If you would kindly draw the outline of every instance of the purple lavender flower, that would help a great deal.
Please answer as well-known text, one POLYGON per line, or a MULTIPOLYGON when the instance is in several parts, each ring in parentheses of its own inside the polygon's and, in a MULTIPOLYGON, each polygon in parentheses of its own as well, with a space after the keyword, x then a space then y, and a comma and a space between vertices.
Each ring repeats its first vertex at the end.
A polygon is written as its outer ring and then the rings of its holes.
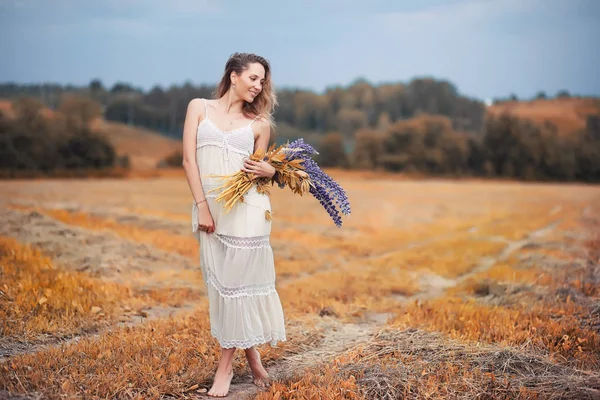
POLYGON ((314 154, 319 154, 312 146, 304 142, 303 138, 300 138, 288 144, 286 151, 292 152, 291 160, 299 158, 304 158, 307 156, 314 154))
POLYGON ((351 211, 350 204, 344 189, 328 175, 321 170, 317 163, 313 160, 311 156, 318 153, 312 146, 306 143, 300 138, 287 145, 286 153, 289 160, 299 159, 303 160, 304 171, 309 175, 314 186, 310 188, 309 192, 316 198, 325 209, 338 227, 341 227, 342 223, 340 211, 345 215, 349 215, 351 211), (336 204, 340 209, 336 209, 336 204))
POLYGON ((341 227, 342 223, 341 217, 338 210, 334 206, 330 195, 324 188, 319 185, 314 185, 316 186, 310 188, 309 191, 320 203, 328 213, 333 220, 337 227, 341 227))
POLYGON ((321 170, 316 162, 311 158, 306 158, 303 163, 305 170, 309 175, 313 182, 317 182, 329 193, 341 210, 344 215, 349 215, 351 211, 349 202, 346 193, 343 188, 328 175, 321 170))

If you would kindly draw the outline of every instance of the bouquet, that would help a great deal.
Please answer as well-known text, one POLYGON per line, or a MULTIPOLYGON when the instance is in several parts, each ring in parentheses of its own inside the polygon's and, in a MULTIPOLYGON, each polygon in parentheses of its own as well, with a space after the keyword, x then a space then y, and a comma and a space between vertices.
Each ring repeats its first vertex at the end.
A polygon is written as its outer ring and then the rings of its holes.
MULTIPOLYGON (((220 192, 216 200, 225 202, 224 208, 227 212, 238 202, 243 202, 245 194, 255 185, 258 193, 265 194, 270 194, 270 187, 276 184, 281 188, 289 187, 293 193, 301 195, 308 192, 317 199, 338 227, 342 225, 341 214, 349 215, 351 210, 346 193, 331 177, 323 172, 311 156, 319 153, 312 147, 301 139, 276 147, 274 143, 267 151, 260 149, 248 157, 255 161, 267 161, 275 168, 276 172, 273 178, 256 177, 254 174, 245 172, 241 170, 234 174, 218 177, 226 181, 223 185, 211 190, 220 192)), ((267 212, 265 218, 271 220, 271 214, 267 212)))

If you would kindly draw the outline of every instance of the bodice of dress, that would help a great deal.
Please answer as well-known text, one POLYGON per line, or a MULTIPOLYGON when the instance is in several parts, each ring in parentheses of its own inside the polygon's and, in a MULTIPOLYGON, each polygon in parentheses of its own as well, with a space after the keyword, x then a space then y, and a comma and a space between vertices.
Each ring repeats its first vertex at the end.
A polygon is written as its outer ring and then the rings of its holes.
POLYGON ((247 156, 253 154, 254 144, 254 133, 250 125, 229 131, 221 131, 207 116, 198 124, 197 135, 197 139, 196 148, 208 145, 213 145, 221 148, 221 154, 225 160, 229 160, 231 151, 237 153, 247 156))

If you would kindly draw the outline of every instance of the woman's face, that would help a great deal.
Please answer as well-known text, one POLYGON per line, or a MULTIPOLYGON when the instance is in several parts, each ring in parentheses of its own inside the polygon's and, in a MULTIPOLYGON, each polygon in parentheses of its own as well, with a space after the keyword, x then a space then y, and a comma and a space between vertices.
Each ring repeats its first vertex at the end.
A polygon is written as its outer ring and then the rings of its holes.
POLYGON ((252 103, 256 97, 262 90, 265 79, 265 70, 261 63, 249 63, 247 69, 244 70, 240 76, 235 75, 234 81, 236 85, 235 90, 236 94, 249 103, 252 103))

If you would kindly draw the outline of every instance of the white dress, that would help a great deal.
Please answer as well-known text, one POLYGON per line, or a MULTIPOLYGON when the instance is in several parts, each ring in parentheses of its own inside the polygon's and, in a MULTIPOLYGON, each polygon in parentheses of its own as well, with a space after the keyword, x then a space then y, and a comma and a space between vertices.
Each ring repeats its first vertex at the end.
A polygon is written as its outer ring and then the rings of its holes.
POLYGON ((238 203, 226 214, 222 202, 216 202, 217 193, 207 193, 212 189, 222 185, 223 181, 208 175, 227 175, 239 171, 243 166, 243 162, 254 150, 254 135, 250 124, 244 127, 228 131, 222 131, 210 120, 204 99, 206 112, 197 129, 196 157, 202 185, 207 198, 207 203, 215 223, 215 232, 209 233, 198 230, 198 209, 196 205, 192 205, 192 231, 200 245, 200 266, 207 289, 210 308, 211 333, 223 348, 247 348, 267 342, 273 345, 277 342, 286 340, 283 311, 275 285, 274 259, 270 241, 271 222, 265 218, 265 211, 271 211, 270 199, 268 195, 258 193, 254 186, 245 197, 243 203, 238 203))

